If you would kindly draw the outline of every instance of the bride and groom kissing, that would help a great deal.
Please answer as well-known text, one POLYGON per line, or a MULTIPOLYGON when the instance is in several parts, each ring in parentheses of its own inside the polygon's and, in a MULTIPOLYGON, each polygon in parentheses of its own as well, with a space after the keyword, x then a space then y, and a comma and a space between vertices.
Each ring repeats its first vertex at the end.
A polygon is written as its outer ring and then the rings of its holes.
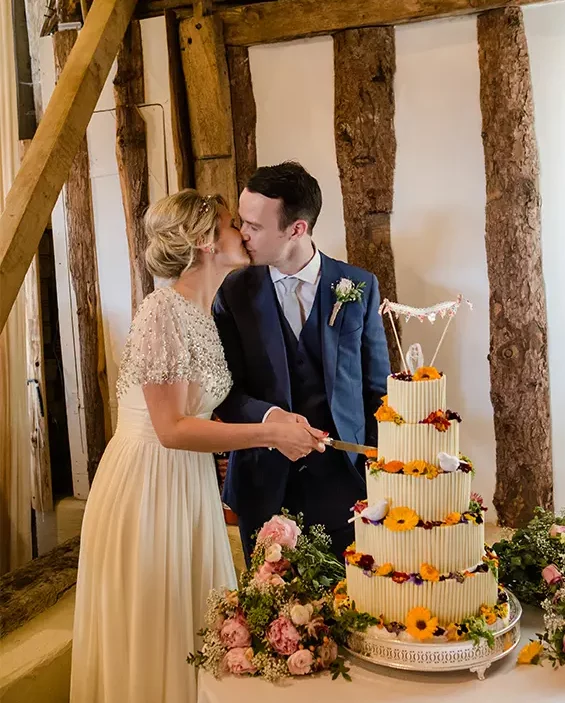
POLYGON ((184 663, 188 651, 195 651, 209 590, 223 586, 234 589, 236 582, 211 452, 231 451, 223 500, 237 515, 246 561, 251 557, 254 531, 283 507, 304 516, 305 526, 322 523, 331 537, 333 550, 340 557, 353 538, 349 507, 365 496, 364 457, 327 448, 323 439, 329 435, 352 443, 376 445, 375 411, 386 391, 389 359, 379 306, 378 282, 373 274, 322 254, 311 237, 323 202, 318 182, 300 164, 289 162, 256 170, 240 197, 239 210, 241 226, 238 230, 221 196, 201 196, 193 190, 182 191, 151 206, 146 216, 148 243, 146 259, 150 273, 175 282, 147 296, 134 318, 122 358, 117 389, 119 404, 117 429, 101 461, 85 511, 77 587, 71 694, 72 703, 127 703, 195 701, 196 685, 193 669, 184 663), (335 308, 337 282, 345 288, 355 286, 363 294, 335 308), (212 411, 224 422, 210 422, 212 411))

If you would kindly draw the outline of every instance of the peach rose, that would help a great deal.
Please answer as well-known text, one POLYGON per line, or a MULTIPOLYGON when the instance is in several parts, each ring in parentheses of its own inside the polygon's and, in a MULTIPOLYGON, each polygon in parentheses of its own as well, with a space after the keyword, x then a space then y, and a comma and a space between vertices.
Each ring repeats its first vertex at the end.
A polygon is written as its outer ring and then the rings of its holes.
POLYGON ((253 654, 251 649, 251 656, 249 656, 249 648, 243 647, 237 647, 228 650, 223 659, 223 668, 229 672, 236 675, 249 674, 254 674, 257 670, 251 661, 253 654))
POLYGON ((312 653, 309 649, 303 649, 295 652, 288 658, 287 663, 289 671, 292 675, 305 675, 310 673, 314 661, 312 653))
POLYGON ((245 618, 241 613, 233 617, 225 620, 221 627, 220 634, 221 640, 224 645, 230 648, 235 648, 248 647, 251 643, 251 636, 245 618))
POLYGON ((283 516, 273 516, 269 521, 264 524, 258 534, 257 541, 259 543, 267 542, 272 544, 274 543, 294 549, 296 545, 298 537, 302 532, 295 522, 283 516))
POLYGON ((548 585, 553 585, 558 583, 562 580, 562 575, 554 564, 551 564, 543 569, 542 574, 544 579, 548 585))

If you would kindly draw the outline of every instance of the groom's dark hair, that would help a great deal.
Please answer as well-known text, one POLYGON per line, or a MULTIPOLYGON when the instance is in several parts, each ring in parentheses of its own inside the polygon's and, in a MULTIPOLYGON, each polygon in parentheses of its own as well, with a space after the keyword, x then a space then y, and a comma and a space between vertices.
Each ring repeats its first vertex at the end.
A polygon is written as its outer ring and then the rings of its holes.
POLYGON ((288 161, 277 165, 259 167, 247 183, 247 189, 251 192, 258 193, 268 198, 281 200, 280 219, 280 228, 284 229, 298 219, 303 219, 308 223, 310 235, 319 216, 322 204, 322 194, 317 180, 311 175, 297 162, 288 161))

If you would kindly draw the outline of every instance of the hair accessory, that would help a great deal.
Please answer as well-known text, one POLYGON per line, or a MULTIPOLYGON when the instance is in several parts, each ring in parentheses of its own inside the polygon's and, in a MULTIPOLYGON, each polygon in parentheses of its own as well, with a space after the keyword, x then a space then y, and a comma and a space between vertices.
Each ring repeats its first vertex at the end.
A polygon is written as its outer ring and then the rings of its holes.
POLYGON ((210 210, 210 203, 212 199, 212 196, 208 195, 202 198, 202 202, 199 209, 199 215, 206 213, 210 210))

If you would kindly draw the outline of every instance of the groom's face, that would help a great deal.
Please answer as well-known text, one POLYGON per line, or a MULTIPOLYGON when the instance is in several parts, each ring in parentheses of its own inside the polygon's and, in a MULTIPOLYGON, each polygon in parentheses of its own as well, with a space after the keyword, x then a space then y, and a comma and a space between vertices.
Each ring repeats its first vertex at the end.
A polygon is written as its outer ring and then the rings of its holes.
POLYGON ((292 226, 285 229, 280 229, 280 216, 281 200, 269 198, 258 193, 251 192, 245 189, 240 196, 239 211, 241 222, 241 234, 246 248, 254 265, 269 265, 276 266, 286 259, 292 246, 292 226))

